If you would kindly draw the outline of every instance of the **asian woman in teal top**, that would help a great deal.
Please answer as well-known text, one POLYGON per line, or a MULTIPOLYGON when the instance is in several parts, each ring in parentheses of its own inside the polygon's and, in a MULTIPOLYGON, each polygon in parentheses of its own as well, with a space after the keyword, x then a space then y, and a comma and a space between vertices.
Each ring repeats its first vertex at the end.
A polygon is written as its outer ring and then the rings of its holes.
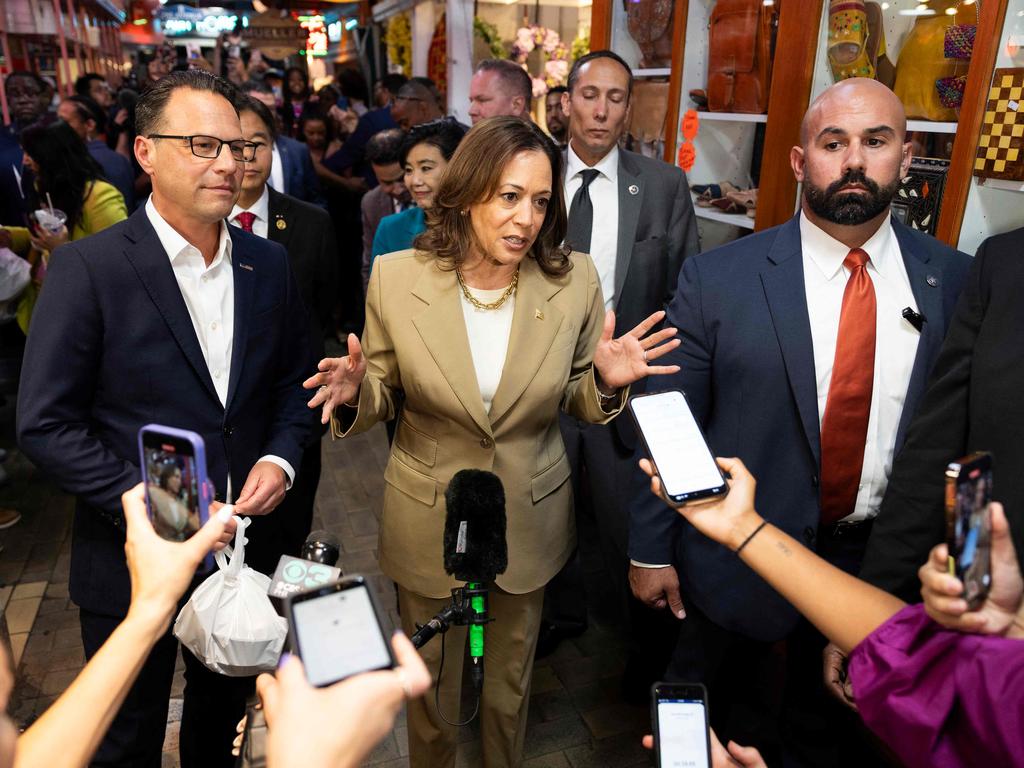
POLYGON ((464 128, 452 118, 443 118, 413 127, 404 139, 400 152, 400 161, 403 167, 405 184, 410 193, 415 206, 381 219, 371 247, 371 272, 374 259, 380 255, 411 248, 416 237, 426 229, 425 210, 431 206, 434 194, 443 173, 463 136, 464 128))

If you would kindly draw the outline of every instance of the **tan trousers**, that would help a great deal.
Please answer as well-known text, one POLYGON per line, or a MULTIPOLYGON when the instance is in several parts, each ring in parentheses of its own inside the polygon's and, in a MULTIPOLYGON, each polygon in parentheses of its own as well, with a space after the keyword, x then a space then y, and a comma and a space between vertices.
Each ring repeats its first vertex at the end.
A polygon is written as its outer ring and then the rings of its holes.
MULTIPOLYGON (((543 606, 543 588, 520 596, 493 587, 488 594, 488 612, 494 620, 485 627, 484 662, 485 676, 480 713, 483 768, 518 768, 522 761, 532 669, 543 606)), ((456 755, 457 729, 441 720, 435 705, 435 693, 433 687, 421 698, 408 703, 410 768, 454 768, 456 755)), ((452 722, 460 722, 460 694, 467 635, 467 627, 451 627, 445 638, 445 666, 439 683, 441 712, 452 722)), ((416 623, 424 624, 445 606, 449 601, 423 597, 399 586, 399 606, 403 629, 409 637, 416 631, 416 623)), ((438 635, 419 651, 436 682, 440 662, 442 636, 438 635)))

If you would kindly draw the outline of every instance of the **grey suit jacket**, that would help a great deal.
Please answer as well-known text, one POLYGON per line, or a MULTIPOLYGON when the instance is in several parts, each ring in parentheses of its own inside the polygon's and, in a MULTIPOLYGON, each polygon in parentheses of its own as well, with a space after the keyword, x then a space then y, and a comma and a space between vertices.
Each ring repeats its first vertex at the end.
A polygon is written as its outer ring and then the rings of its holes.
POLYGON ((382 187, 378 186, 366 193, 361 200, 361 208, 363 239, 362 266, 361 270, 364 295, 366 295, 370 273, 372 243, 379 223, 381 219, 395 212, 392 197, 386 193, 382 187))

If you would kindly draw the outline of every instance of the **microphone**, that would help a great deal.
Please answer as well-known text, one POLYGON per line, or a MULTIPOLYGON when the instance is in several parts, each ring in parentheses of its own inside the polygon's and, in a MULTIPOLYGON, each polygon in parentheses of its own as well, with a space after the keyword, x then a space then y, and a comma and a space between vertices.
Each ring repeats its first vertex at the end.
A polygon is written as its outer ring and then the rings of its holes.
POLYGON ((308 536, 301 549, 301 557, 281 555, 267 592, 276 610, 283 616, 283 600, 293 594, 327 584, 342 578, 342 570, 336 566, 340 552, 340 544, 336 536, 327 531, 319 530, 313 532, 308 536))
POLYGON ((471 668, 471 676, 476 690, 481 691, 483 681, 484 625, 490 621, 487 612, 487 584, 506 570, 508 559, 506 533, 505 495, 501 480, 494 474, 485 470, 465 469, 455 474, 445 493, 447 511, 444 535, 444 566, 447 573, 466 583, 465 595, 470 599, 468 615, 471 668))
POLYGON ((919 332, 923 332, 923 326, 927 319, 924 315, 917 312, 911 307, 908 306, 902 310, 901 315, 905 319, 919 332))

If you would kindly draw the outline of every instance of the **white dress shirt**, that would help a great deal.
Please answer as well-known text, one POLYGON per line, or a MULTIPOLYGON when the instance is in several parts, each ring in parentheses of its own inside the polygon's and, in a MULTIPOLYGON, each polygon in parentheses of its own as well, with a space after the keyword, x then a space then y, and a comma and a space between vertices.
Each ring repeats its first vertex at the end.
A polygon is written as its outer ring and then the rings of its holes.
POLYGON ((269 194, 268 187, 264 185, 263 191, 259 199, 250 208, 242 208, 236 203, 228 217, 230 223, 241 228, 241 225, 237 218, 238 214, 244 212, 249 212, 255 215, 252 225, 253 233, 264 239, 268 239, 269 215, 269 194))
MULTIPOLYGON (((873 518, 878 512, 891 470, 897 433, 921 334, 901 315, 905 307, 917 308, 899 244, 888 217, 881 227, 861 248, 870 256, 867 268, 876 296, 876 340, 873 388, 860 484, 853 513, 843 520, 850 522, 873 518)), ((814 356, 819 420, 819 429, 824 415, 835 357, 842 300, 850 273, 842 264, 850 249, 824 232, 801 214, 800 223, 804 279, 814 356)))
POLYGON ((272 160, 270 177, 268 179, 269 186, 281 193, 286 193, 282 159, 276 142, 272 142, 272 160))
MULTIPOLYGON (((514 312, 515 296, 511 296, 500 308, 489 310, 477 308, 459 291, 469 343, 478 385, 485 409, 488 414, 502 375, 508 348, 514 312)), ((500 299, 506 289, 486 290, 467 287, 471 294, 481 303, 490 304, 500 299)))
MULTIPOLYGON (((615 277, 619 221, 617 176, 619 151, 617 145, 592 168, 600 173, 590 184, 589 192, 593 207, 593 223, 590 254, 599 274, 606 309, 613 309, 615 305, 615 277)), ((564 188, 566 205, 570 208, 573 197, 582 184, 581 171, 591 167, 587 165, 575 154, 571 141, 567 150, 567 164, 564 188)))
MULTIPOLYGON (((231 263, 232 242, 226 225, 222 223, 217 253, 208 267, 200 250, 190 243, 159 215, 151 195, 146 204, 146 213, 169 259, 183 299, 187 308, 205 361, 221 404, 226 405, 230 376, 234 326, 234 279, 231 263)), ((290 488, 295 476, 294 468, 283 458, 267 454, 258 461, 269 461, 281 467, 286 473, 286 489, 290 488)), ((229 473, 225 499, 232 500, 231 478, 229 473)))

